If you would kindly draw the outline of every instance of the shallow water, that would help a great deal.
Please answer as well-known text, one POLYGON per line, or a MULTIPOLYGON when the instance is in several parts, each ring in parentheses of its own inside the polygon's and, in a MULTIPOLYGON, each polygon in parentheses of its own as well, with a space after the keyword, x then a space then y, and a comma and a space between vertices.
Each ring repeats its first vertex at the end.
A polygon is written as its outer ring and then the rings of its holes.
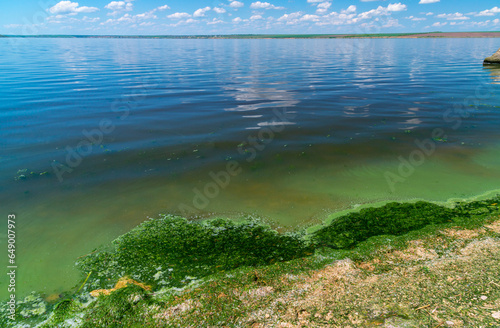
MULTIPOLYGON (((436 201, 467 198, 500 188, 500 136, 497 131, 500 114, 500 69, 483 68, 481 60, 497 49, 499 39, 234 40, 34 39, 0 39, 0 68, 1 182, 2 216, 17 214, 18 295, 35 289, 50 294, 75 286, 80 276, 73 268, 74 259, 115 238, 150 216, 168 212, 196 217, 256 215, 286 229, 321 222, 330 213, 373 201, 422 199, 436 201)), ((1 227, 1 249, 6 249, 6 226, 1 227)), ((8 295, 3 286, 0 296, 8 295)))

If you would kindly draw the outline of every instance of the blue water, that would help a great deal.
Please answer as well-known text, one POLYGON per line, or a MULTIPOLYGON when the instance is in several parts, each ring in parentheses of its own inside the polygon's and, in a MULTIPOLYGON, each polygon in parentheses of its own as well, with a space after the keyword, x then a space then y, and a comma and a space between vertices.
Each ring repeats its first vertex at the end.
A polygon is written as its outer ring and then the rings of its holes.
MULTIPOLYGON (((499 132, 500 70, 482 67, 482 60, 498 48, 498 39, 222 40, 60 39, 0 39, 0 127, 1 148, 0 193, 2 218, 13 212, 18 216, 17 235, 18 285, 21 294, 35 289, 51 295, 75 286, 80 276, 72 266, 76 258, 115 238, 148 217, 167 212, 196 218, 215 216, 238 217, 249 215, 258 216, 283 229, 321 222, 330 213, 364 203, 421 198, 433 201, 467 198, 500 188, 499 132)), ((6 226, 1 226, 1 249, 6 249, 6 226)), ((0 278, 0 296, 6 295, 5 278, 0 278)))

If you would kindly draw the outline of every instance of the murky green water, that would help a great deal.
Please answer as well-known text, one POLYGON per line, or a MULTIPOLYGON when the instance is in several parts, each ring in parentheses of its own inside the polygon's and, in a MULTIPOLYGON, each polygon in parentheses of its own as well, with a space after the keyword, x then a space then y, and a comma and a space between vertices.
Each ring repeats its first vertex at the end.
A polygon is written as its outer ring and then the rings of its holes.
MULTIPOLYGON (((79 275, 72 266, 76 259, 125 232, 148 217, 167 212, 195 217, 255 215, 285 230, 322 222, 330 213, 377 201, 422 199, 437 201, 468 198, 500 188, 499 69, 483 68, 482 59, 498 47, 495 39, 277 40, 108 40, 32 39, 13 44, 2 39, 0 58, 1 133, 3 144, 0 160, 2 215, 17 214, 17 257, 19 294, 38 289, 48 294, 64 291, 78 283, 79 275)), ((3 225, 0 246, 6 250, 6 229, 3 225)), ((0 296, 7 295, 5 279, 1 277, 0 296)))

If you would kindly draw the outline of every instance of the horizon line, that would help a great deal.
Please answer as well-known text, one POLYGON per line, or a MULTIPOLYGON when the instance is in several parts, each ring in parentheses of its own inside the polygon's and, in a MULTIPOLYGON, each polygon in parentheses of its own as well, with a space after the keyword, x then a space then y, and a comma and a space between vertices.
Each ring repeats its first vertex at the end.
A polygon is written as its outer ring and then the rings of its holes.
POLYGON ((0 37, 13 38, 62 38, 343 38, 370 37, 413 36, 435 34, 451 34, 459 37, 466 34, 488 34, 481 37, 496 37, 496 33, 500 38, 500 31, 469 31, 453 32, 432 31, 428 32, 411 32, 389 33, 321 33, 299 34, 272 33, 266 34, 253 34, 249 33, 233 34, 195 34, 191 35, 181 34, 157 34, 140 34, 136 35, 130 34, 70 34, 35 34, 31 35, 21 34, 0 34, 0 37))

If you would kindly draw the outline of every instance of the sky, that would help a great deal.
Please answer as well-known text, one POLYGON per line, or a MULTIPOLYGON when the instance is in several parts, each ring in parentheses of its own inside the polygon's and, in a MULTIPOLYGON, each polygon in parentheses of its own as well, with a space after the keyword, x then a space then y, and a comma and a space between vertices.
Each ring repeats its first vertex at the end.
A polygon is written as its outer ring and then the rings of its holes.
POLYGON ((12 35, 55 34, 84 35, 186 35, 241 34, 292 34, 393 33, 447 31, 500 31, 500 2, 496 0, 332 0, 271 0, 267 1, 225 0, 125 0, 121 1, 91 0, 22 0, 22 1, 0 1, 0 34, 12 35))

